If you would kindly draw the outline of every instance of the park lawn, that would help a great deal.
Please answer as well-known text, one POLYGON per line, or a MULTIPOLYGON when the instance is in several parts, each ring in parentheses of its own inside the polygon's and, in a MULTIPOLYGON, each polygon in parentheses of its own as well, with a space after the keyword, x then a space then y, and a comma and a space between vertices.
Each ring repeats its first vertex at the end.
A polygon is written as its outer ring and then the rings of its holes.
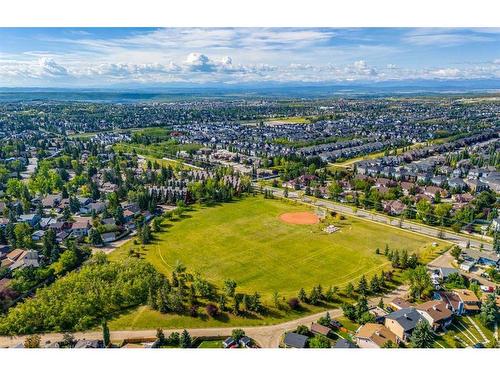
POLYGON ((247 313, 241 316, 237 316, 225 312, 221 313, 215 318, 211 318, 207 315, 202 307, 198 308, 198 317, 192 317, 188 314, 161 313, 146 306, 141 306, 125 311, 108 322, 110 330, 124 330, 155 329, 159 327, 170 329, 224 327, 242 327, 268 325, 272 325, 281 323, 319 312, 339 306, 330 304, 321 306, 303 305, 301 309, 297 311, 285 310, 278 310, 266 305, 268 312, 262 315, 247 313))
POLYGON ((184 213, 182 218, 165 222, 163 231, 155 234, 154 242, 145 246, 135 245, 133 240, 128 242, 108 255, 111 260, 118 260, 129 256, 129 250, 133 249, 163 273, 170 276, 174 265, 178 260, 187 266, 189 272, 198 272, 218 288, 222 286, 224 279, 231 278, 237 281, 239 292, 253 293, 258 290, 268 311, 265 315, 236 316, 224 313, 217 319, 209 318, 200 306, 198 317, 175 314, 163 314, 143 306, 126 311, 109 322, 112 330, 127 329, 179 328, 271 325, 339 306, 346 298, 335 304, 316 306, 305 305, 300 311, 277 310, 273 307, 272 294, 276 289, 284 299, 296 296, 302 286, 308 293, 314 285, 320 284, 325 288, 336 284, 341 290, 350 282, 356 283, 363 274, 368 277, 385 269, 390 269, 390 265, 385 256, 375 254, 375 248, 384 249, 386 243, 391 249, 403 248, 423 254, 436 254, 444 248, 444 243, 433 248, 431 239, 401 230, 349 217, 344 220, 334 219, 335 225, 342 229, 333 234, 327 234, 321 230, 321 224, 301 225, 284 223, 278 218, 282 213, 306 211, 310 208, 303 205, 276 199, 268 200, 259 196, 245 198, 229 203, 208 207, 197 206, 184 213))
POLYGON ((202 341, 198 346, 198 348, 224 348, 222 340, 204 340, 206 341, 202 341))
POLYGON ((321 225, 300 225, 284 223, 278 217, 283 213, 309 210, 306 206, 285 202, 278 199, 266 199, 259 197, 251 197, 212 207, 199 207, 187 212, 184 219, 168 224, 168 229, 155 235, 156 239, 142 250, 130 241, 109 255, 111 259, 119 259, 128 256, 130 247, 136 249, 161 272, 167 275, 171 274, 173 265, 178 261, 186 265, 190 272, 198 272, 217 287, 221 287, 224 279, 230 278, 236 280, 240 292, 252 293, 258 291, 264 300, 270 300, 274 290, 286 297, 295 296, 302 287, 308 290, 318 284, 325 286, 335 285, 341 288, 350 282, 355 283, 364 273, 367 277, 391 267, 384 256, 375 254, 375 248, 384 249, 386 243, 392 249, 406 248, 409 252, 428 253, 430 248, 436 253, 445 245, 441 243, 434 248, 430 238, 350 217, 335 223, 342 229, 330 235, 321 230, 321 225))
POLYGON ((201 148, 201 145, 195 144, 177 144, 167 141, 147 145, 131 143, 116 143, 113 147, 114 151, 119 152, 124 152, 128 153, 134 151, 138 154, 142 154, 148 156, 162 159, 161 158, 165 156, 171 156, 175 155, 179 151, 195 151, 201 148))
POLYGON ((269 123, 277 123, 296 124, 307 124, 311 123, 311 119, 306 117, 300 116, 293 116, 291 117, 285 117, 267 118, 263 119, 264 122, 269 123))

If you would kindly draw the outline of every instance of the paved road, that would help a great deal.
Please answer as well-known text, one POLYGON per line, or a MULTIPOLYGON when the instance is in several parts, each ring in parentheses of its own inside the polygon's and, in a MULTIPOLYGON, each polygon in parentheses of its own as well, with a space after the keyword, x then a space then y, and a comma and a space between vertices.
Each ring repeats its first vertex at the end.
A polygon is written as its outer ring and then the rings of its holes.
MULTIPOLYGON (((313 201, 312 198, 310 202, 303 202, 315 207, 324 208, 341 213, 376 222, 411 231, 416 233, 451 242, 463 246, 470 240, 470 247, 479 248, 482 244, 485 250, 492 250, 492 244, 455 233, 444 230, 440 239, 440 228, 435 228, 408 221, 401 221, 400 219, 362 209, 344 205, 332 201, 320 200, 313 201)), ((283 197, 283 189, 275 188, 267 188, 272 190, 275 196, 283 197)), ((301 201, 296 192, 289 192, 288 198, 297 201, 301 201)), ((254 184, 254 187, 259 187, 259 184, 254 184)))
MULTIPOLYGON (((447 267, 456 268, 455 264, 456 264, 454 259, 450 252, 448 251, 435 259, 427 265, 432 269, 444 267, 445 268, 447 267)), ((462 275, 468 278, 472 277, 473 278, 479 281, 483 285, 496 287, 495 283, 479 275, 479 273, 471 272, 466 272, 462 270, 458 269, 458 272, 462 275)))
MULTIPOLYGON (((265 326, 240 327, 201 328, 189 329, 188 331, 192 337, 199 337, 230 336, 233 329, 238 328, 242 328, 248 336, 252 337, 262 348, 278 348, 281 338, 286 331, 294 330, 299 325, 305 325, 310 327, 311 323, 316 321, 327 313, 325 311, 275 325, 265 326)), ((156 330, 123 330, 123 331, 111 331, 111 340, 116 341, 135 338, 154 338, 156 334, 156 330)), ((0 347, 8 347, 24 342, 26 336, 0 336, 0 347)), ((383 299, 386 304, 396 297, 404 297, 408 291, 407 287, 403 285, 387 294, 383 299)), ((102 339, 102 331, 88 331, 74 333, 75 339, 102 339)), ((61 341, 63 336, 61 333, 48 333, 42 335, 41 343, 61 341)), ((337 318, 343 315, 341 309, 328 310, 332 318, 337 318)), ((168 336, 173 332, 180 332, 180 329, 164 329, 164 333, 168 336)), ((376 305, 379 301, 380 297, 374 297, 369 301, 370 305, 376 305)))

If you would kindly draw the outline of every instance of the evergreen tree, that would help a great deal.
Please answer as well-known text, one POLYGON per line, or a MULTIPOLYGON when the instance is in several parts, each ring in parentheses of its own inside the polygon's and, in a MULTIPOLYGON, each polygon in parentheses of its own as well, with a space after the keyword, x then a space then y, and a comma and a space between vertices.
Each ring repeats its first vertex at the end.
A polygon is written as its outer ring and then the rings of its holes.
POLYGON ((307 302, 307 298, 305 290, 302 288, 301 288, 298 294, 298 299, 302 302, 306 303, 307 302))
POLYGON ((496 304, 495 294, 489 294, 486 299, 482 304, 481 309, 479 316, 480 319, 483 324, 489 327, 493 327, 498 313, 498 308, 496 304))
POLYGON ((345 293, 348 298, 351 298, 353 295, 354 291, 354 287, 352 283, 350 281, 345 288, 345 293))
POLYGON ((358 284, 357 291, 359 294, 363 294, 364 295, 368 293, 368 284, 365 275, 362 275, 362 276, 358 284))
POLYGON ((425 319, 421 319, 417 324, 410 338, 410 343, 411 341, 413 347, 418 348, 429 348, 433 346, 434 340, 434 334, 429 324, 425 319))
POLYGON ((377 275, 375 274, 372 278, 370 282, 370 291, 375 294, 379 292, 380 290, 380 285, 379 280, 377 275))
POLYGON ((192 345, 192 340, 190 335, 186 329, 184 329, 180 337, 180 347, 183 348, 190 348, 192 345))
POLYGON ((159 327, 156 331, 156 337, 160 346, 165 344, 165 336, 163 330, 160 328, 159 327))
POLYGON ((393 253, 392 260, 391 258, 392 265, 395 269, 396 268, 400 266, 400 262, 399 251, 397 250, 396 249, 393 253))

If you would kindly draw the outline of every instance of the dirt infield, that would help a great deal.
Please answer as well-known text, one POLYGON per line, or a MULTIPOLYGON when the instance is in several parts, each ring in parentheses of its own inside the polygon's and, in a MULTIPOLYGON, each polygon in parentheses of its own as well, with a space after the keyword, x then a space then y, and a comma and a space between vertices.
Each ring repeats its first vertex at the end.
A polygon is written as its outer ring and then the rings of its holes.
POLYGON ((283 221, 287 223, 295 224, 299 224, 306 225, 315 224, 319 223, 319 219, 314 213, 308 212, 293 212, 289 213, 285 213, 279 216, 279 218, 283 221))

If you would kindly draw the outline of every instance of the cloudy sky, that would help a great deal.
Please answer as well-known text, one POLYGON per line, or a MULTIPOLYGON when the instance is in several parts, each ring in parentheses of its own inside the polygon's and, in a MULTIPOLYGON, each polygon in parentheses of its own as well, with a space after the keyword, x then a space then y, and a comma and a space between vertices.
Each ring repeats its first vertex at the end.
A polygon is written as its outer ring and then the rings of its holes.
POLYGON ((500 79, 500 29, 387 29, 271 28, 220 28, 210 29, 188 28, 155 29, 135 28, 102 28, 0 29, 0 86, 95 87, 105 87, 133 85, 208 84, 319 82, 374 82, 396 80, 448 79, 500 79))

